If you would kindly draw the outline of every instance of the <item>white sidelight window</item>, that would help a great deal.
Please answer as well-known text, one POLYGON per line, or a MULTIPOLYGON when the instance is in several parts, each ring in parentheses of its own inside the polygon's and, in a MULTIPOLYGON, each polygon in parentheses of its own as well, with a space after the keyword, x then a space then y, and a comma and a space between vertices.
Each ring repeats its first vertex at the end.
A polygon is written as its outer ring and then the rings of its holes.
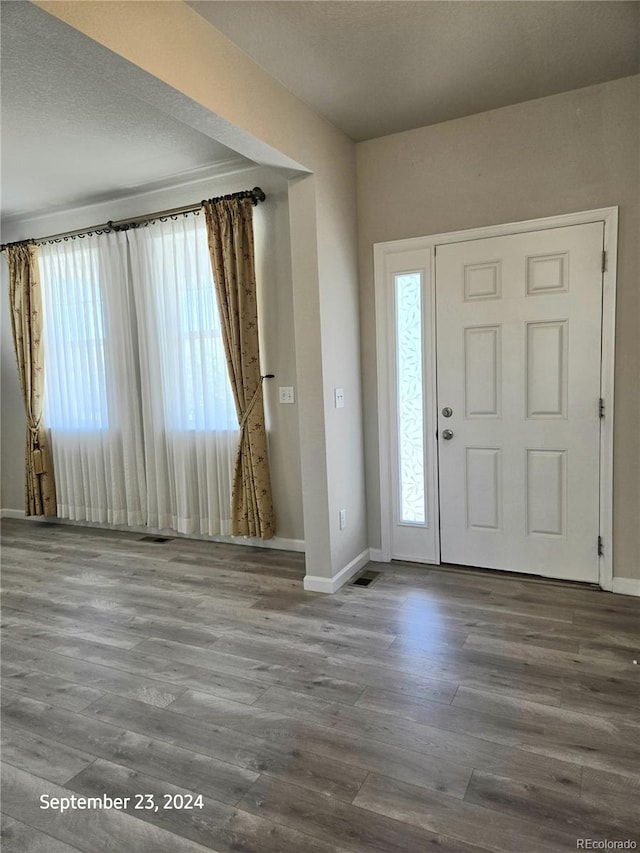
POLYGON ((422 325, 422 277, 420 272, 398 274, 394 275, 396 332, 397 371, 396 375, 399 484, 399 522, 406 524, 424 524, 426 520, 425 503, 425 452, 424 429, 423 360, 422 325))

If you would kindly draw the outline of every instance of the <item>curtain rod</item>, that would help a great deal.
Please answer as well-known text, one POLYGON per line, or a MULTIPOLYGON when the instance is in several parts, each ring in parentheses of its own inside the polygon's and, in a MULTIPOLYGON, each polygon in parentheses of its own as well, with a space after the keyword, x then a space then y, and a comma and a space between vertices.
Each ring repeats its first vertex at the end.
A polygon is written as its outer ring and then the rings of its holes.
POLYGON ((11 246, 24 245, 32 243, 39 244, 54 242, 97 234, 125 231, 131 228, 147 225, 157 220, 162 220, 199 211, 207 203, 238 199, 251 199, 254 206, 265 200, 266 196, 263 190, 259 187, 255 187, 251 190, 244 190, 201 201, 196 204, 165 210, 128 219, 108 222, 107 223, 39 238, 31 238, 0 245, 0 252, 11 246))

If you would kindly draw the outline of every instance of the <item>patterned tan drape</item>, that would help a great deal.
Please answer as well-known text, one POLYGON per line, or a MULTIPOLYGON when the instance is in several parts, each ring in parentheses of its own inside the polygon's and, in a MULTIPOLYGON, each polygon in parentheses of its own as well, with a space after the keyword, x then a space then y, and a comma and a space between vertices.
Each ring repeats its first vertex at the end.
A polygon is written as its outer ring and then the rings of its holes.
POLYGON ((27 419, 25 458, 25 511, 27 516, 42 515, 55 517, 57 508, 53 466, 42 421, 44 376, 42 333, 42 306, 36 245, 11 245, 5 249, 9 270, 9 295, 13 336, 21 388, 23 393, 27 419))
POLYGON ((275 522, 271 488, 260 369, 252 214, 251 199, 234 199, 204 203, 210 254, 227 362, 241 433, 233 480, 231 516, 233 534, 270 539, 275 533, 275 522))

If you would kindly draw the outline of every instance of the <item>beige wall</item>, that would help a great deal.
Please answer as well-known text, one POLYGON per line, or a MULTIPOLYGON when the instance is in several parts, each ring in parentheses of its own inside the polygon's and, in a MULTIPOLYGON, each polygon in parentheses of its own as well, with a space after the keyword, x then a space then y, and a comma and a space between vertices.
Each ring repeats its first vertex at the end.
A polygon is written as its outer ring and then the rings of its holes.
POLYGON ((308 574, 330 578, 356 558, 367 548, 361 396, 357 258, 355 144, 293 96, 183 2, 103 2, 79 3, 41 1, 31 7, 38 16, 44 10, 61 22, 56 31, 43 27, 43 37, 55 37, 56 47, 73 53, 75 61, 94 62, 107 80, 123 86, 134 79, 135 94, 261 164, 289 166, 291 174, 314 173, 311 178, 300 178, 290 193, 290 218, 296 229, 296 240, 292 245, 292 259, 302 489, 308 574), (333 387, 345 387, 348 402, 344 410, 333 409, 333 387), (348 528, 339 531, 338 507, 347 509, 348 528))
POLYGON ((615 506, 615 572, 620 577, 640 577, 640 457, 637 426, 640 414, 637 258, 638 206, 638 80, 624 80, 355 145, 276 82, 184 3, 101 2, 84 3, 39 1, 25 6, 37 26, 35 15, 56 17, 58 29, 42 26, 42 35, 81 61, 99 66, 107 82, 124 87, 133 85, 135 94, 259 163, 289 168, 289 204, 303 511, 306 524, 307 573, 330 578, 367 548, 379 545, 377 418, 372 253, 374 242, 613 205, 620 205, 620 245, 617 367, 615 506), (346 409, 333 409, 333 388, 345 387, 346 409), (356 243, 356 156, 360 275, 358 287, 356 243), (347 508, 348 529, 339 531, 338 508, 347 508), (365 513, 365 472, 369 503, 365 513))
MULTIPOLYGON (((256 269, 260 315, 260 338, 263 371, 275 374, 275 379, 264 384, 265 403, 275 509, 277 517, 277 536, 284 539, 303 540, 302 492, 297 407, 278 403, 278 385, 296 385, 296 375, 287 181, 270 169, 256 168, 229 176, 201 180, 182 186, 120 199, 108 203, 3 224, 3 239, 8 241, 34 235, 58 233, 75 227, 125 218, 191 203, 199 199, 260 185, 265 191, 268 199, 254 210, 254 225, 256 248, 256 269)), ((14 510, 23 510, 23 465, 25 418, 13 352, 8 306, 5 263, 0 261, 2 268, 2 399, 1 422, 2 448, 1 508, 14 510)))
POLYGON ((617 205, 620 209, 617 304, 614 493, 614 573, 617 577, 640 578, 640 297, 638 250, 640 240, 639 127, 640 77, 633 77, 358 144, 357 148, 363 383, 369 537, 372 548, 380 545, 373 243, 617 205))

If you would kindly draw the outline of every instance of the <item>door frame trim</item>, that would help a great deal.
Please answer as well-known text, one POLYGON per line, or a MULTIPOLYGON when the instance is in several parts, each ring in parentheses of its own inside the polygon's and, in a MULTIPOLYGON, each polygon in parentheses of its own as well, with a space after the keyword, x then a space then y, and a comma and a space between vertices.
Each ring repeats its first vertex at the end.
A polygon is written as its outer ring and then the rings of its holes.
MULTIPOLYGON (((599 558, 599 585, 606 590, 613 590, 613 469, 615 335, 618 227, 618 206, 548 217, 374 244, 374 265, 377 371, 381 548, 372 552, 383 561, 391 560, 392 522, 391 460, 389 450, 391 446, 391 427, 388 404, 393 390, 389 374, 389 337, 386 286, 386 259, 390 256, 411 251, 427 251, 429 256, 429 281, 427 285, 431 303, 432 320, 427 331, 431 360, 435 364, 435 248, 440 245, 514 234, 600 222, 604 225, 604 249, 607 261, 603 276, 601 371, 600 378, 600 395, 605 401, 605 416, 600 423, 600 530, 594 534, 594 548, 599 534, 604 542, 603 554, 599 558)), ((427 438, 434 463, 433 470, 437 479, 437 444, 434 434, 427 438)), ((437 402, 435 383, 430 376, 432 386, 427 393, 427 404, 434 410, 437 402)))

